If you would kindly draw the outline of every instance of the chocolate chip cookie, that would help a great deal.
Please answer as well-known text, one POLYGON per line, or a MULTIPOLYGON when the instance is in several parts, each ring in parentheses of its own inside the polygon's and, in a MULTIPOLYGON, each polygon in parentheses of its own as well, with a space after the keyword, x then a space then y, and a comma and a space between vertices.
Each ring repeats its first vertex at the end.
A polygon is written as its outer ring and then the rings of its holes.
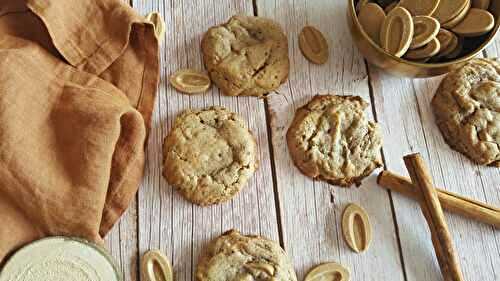
POLYGON ((237 15, 232 17, 227 23, 210 28, 203 37, 201 45, 204 62, 212 80, 221 90, 225 95, 234 96, 263 96, 276 89, 287 79, 289 71, 288 45, 287 38, 278 24, 271 20, 259 17, 237 15))
POLYGON ((295 164, 303 174, 312 178, 322 180, 331 184, 348 187, 353 184, 360 185, 362 179, 372 173, 375 168, 382 166, 381 157, 379 151, 382 144, 381 132, 377 124, 369 121, 364 114, 364 110, 368 105, 362 98, 355 96, 317 95, 308 103, 297 110, 295 117, 286 135, 289 150, 295 164))
POLYGON ((237 230, 230 230, 211 242, 205 253, 201 257, 197 269, 196 276, 198 281, 286 281, 296 281, 297 279, 292 264, 283 249, 275 242, 259 236, 249 236, 241 235, 237 230))
POLYGON ((212 107, 200 110, 187 110, 178 116, 169 135, 165 138, 163 151, 164 155, 164 167, 163 174, 168 183, 172 184, 187 200, 200 205, 207 205, 214 204, 228 200, 241 190, 258 166, 256 154, 256 143, 253 136, 242 119, 236 114, 222 107, 212 107))
POLYGON ((437 124, 445 140, 451 147, 465 155, 473 161, 479 164, 500 167, 500 62, 496 59, 473 59, 462 67, 451 72, 443 79, 431 103, 437 124))

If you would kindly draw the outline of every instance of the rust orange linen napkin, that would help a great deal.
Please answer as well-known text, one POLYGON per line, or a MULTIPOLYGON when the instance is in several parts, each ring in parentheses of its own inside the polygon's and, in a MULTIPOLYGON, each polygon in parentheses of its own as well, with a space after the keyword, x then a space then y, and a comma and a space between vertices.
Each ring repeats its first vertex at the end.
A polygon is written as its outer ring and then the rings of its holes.
POLYGON ((142 176, 145 158, 144 147, 159 77, 158 42, 154 35, 154 27, 119 0, 0 0, 0 262, 14 250, 32 240, 51 235, 77 236, 99 242, 121 215, 135 195, 142 176))

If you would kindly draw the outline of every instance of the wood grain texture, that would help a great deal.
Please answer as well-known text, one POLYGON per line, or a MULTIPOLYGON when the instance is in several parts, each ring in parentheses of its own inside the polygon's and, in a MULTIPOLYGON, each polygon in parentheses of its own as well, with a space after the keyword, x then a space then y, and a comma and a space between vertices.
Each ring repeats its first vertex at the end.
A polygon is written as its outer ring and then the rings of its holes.
POLYGON ((137 223, 137 204, 135 199, 130 205, 128 209, 119 221, 112 229, 105 239, 106 247, 114 258, 117 264, 120 269, 125 281, 133 281, 137 280, 138 267, 137 263, 138 255, 137 241, 138 242, 137 232, 138 228, 137 223))
POLYGON ((253 15, 252 1, 211 0, 195 1, 173 0, 134 0, 133 5, 142 15, 154 10, 161 13, 166 23, 165 43, 161 51, 161 79, 149 142, 147 166, 144 182, 139 192, 139 253, 154 248, 162 250, 172 261, 175 279, 179 281, 187 281, 194 280, 194 274, 199 255, 209 240, 229 229, 236 228, 243 233, 263 235, 275 240, 279 240, 277 218, 274 195, 264 102, 260 99, 249 97, 227 97, 221 95, 215 86, 206 95, 192 96, 180 94, 168 84, 168 75, 181 68, 191 68, 204 70, 201 57, 200 44, 203 33, 211 26, 223 23, 236 13, 253 15), (259 152, 260 167, 244 189, 232 201, 211 207, 198 207, 186 201, 166 183, 161 174, 162 168, 162 143, 178 113, 189 108, 201 108, 214 105, 221 105, 240 114, 248 123, 257 140, 259 152))
MULTIPOLYGON (((272 138, 284 244, 286 250, 292 258, 300 281, 311 267, 317 264, 330 261, 335 261, 349 268, 352 275, 351 280, 373 280, 384 279, 391 275, 392 280, 404 280, 398 248, 397 240, 388 193, 375 186, 375 176, 370 177, 360 188, 344 189, 319 182, 315 182, 301 174, 294 166, 289 155, 285 139, 285 135, 296 108, 302 106, 315 95, 321 93, 353 94, 362 96, 366 101, 370 101, 368 78, 364 61, 353 44, 346 22, 346 9, 347 1, 318 0, 313 2, 304 0, 258 0, 257 5, 258 15, 274 19, 281 24, 288 36, 291 65, 289 81, 278 90, 279 94, 271 95, 268 100, 272 138), (363 254, 357 254, 350 250, 342 237, 341 222, 342 211, 350 201, 363 206, 367 211, 373 226, 373 238, 371 248, 363 254), (330 58, 326 64, 319 66, 309 63, 300 52, 298 45, 298 35, 305 24, 315 26, 323 33, 329 44, 330 58)), ((370 107, 366 113, 371 115, 370 107)))
MULTIPOLYGON (((500 169, 478 169, 478 174, 481 179, 481 187, 484 193, 484 197, 488 203, 500 207, 500 169)), ((485 51, 484 53, 486 57, 496 58, 500 57, 500 36, 497 32, 495 39, 485 51)), ((494 231, 493 235, 495 236, 496 244, 497 248, 495 249, 500 257, 500 231, 494 231)), ((500 270, 497 266, 495 269, 495 277, 500 280, 500 270)))
MULTIPOLYGON (((388 169, 406 176, 402 156, 412 152, 421 152, 429 165, 436 185, 446 189, 500 207, 500 169, 479 167, 447 146, 434 122, 429 103, 441 78, 414 80, 389 76, 366 64, 354 46, 348 30, 345 17, 346 1, 334 0, 255 0, 256 13, 279 21, 287 33, 290 45, 291 71, 289 81, 265 102, 254 98, 223 97, 215 87, 206 95, 189 97, 178 93, 166 83, 168 75, 178 69, 187 67, 203 69, 199 47, 202 33, 210 26, 224 22, 234 13, 253 14, 252 0, 133 0, 133 6, 142 15, 156 10, 164 16, 167 30, 161 54, 161 79, 148 148, 145 178, 137 199, 106 239, 107 246, 122 268, 126 280, 137 280, 137 260, 144 251, 153 248, 162 249, 172 261, 176 281, 193 281, 197 258, 209 239, 232 227, 247 233, 261 234, 281 242, 292 258, 300 280, 311 266, 321 262, 336 261, 350 268, 353 280, 442 280, 425 222, 417 203, 398 194, 386 192, 375 186, 375 176, 370 177, 359 189, 342 189, 311 180, 301 175, 291 162, 284 137, 295 110, 317 93, 357 94, 372 102, 374 114, 384 133, 383 155, 388 169), (162 176, 162 143, 176 115, 183 109, 204 107, 211 105, 222 105, 241 114, 248 122, 258 141, 261 166, 247 187, 233 200, 219 206, 200 208, 187 202, 167 185, 162 176), (367 208, 373 227, 373 240, 370 249, 362 255, 353 253, 342 239, 341 222, 342 211, 351 201, 367 208), (311 64, 301 55, 297 42, 299 31, 306 25, 313 25, 323 32, 330 46, 330 59, 323 67, 311 64), (272 154, 269 149, 269 136, 272 141, 272 154), (277 186, 273 187, 273 169, 277 186), (266 130, 270 121, 271 131, 266 130)), ((456 215, 446 215, 466 280, 500 280, 500 231, 456 215)), ((484 52, 488 56, 499 56, 500 43, 498 39, 484 52)))
MULTIPOLYGON (((390 76, 369 65, 370 77, 378 120, 382 125, 384 136, 384 153, 387 169, 402 175, 406 174, 401 156, 414 152, 420 152, 429 166, 435 184, 453 192, 496 206, 500 205, 498 194, 500 186, 500 179, 498 169, 478 166, 459 153, 453 150, 445 143, 439 130, 434 122, 430 102, 442 78, 420 79, 409 79, 390 76)), ((500 275, 497 265, 500 261, 498 235, 492 227, 455 215, 446 214, 448 223, 460 260, 465 280, 497 280, 500 275)), ((409 281, 426 280, 441 280, 438 264, 433 252, 429 233, 425 226, 425 221, 416 203, 398 194, 392 194, 398 227, 405 269, 409 281)))

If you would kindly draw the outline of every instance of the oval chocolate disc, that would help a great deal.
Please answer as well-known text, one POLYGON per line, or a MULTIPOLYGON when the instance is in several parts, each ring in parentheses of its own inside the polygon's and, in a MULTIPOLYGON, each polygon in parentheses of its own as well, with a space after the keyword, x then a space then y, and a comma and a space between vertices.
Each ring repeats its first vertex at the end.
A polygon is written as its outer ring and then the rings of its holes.
POLYGON ((471 2, 469 1, 465 8, 454 18, 445 23, 442 24, 442 27, 450 29, 451 28, 452 28, 462 21, 468 13, 471 7, 471 2))
POLYGON ((430 42, 434 38, 435 38, 438 33, 440 29, 440 25, 438 21, 432 17, 426 16, 413 16, 414 28, 414 33, 412 41, 410 45, 410 49, 414 49, 419 48, 425 45, 430 42))
POLYGON ((468 13, 462 21, 452 29, 453 32, 461 36, 468 37, 473 37, 482 35, 490 31, 494 28, 495 20, 492 14, 485 10, 475 8, 471 8, 468 13))
POLYGON ((433 14, 437 8, 439 3, 440 3, 440 0, 402 0, 399 2, 399 6, 406 8, 413 16, 429 16, 433 14))
POLYGON ((379 44, 380 34, 381 28, 386 16, 384 10, 378 5, 374 3, 368 3, 363 6, 360 11, 358 17, 360 23, 364 30, 368 35, 375 43, 379 44))
POLYGON ((432 38, 432 39, 429 43, 422 47, 417 49, 409 50, 404 56, 404 58, 412 60, 418 60, 432 57, 438 53, 440 49, 440 44, 438 39, 434 38, 432 38))
POLYGON ((381 46, 386 52, 395 56, 400 57, 406 53, 412 41, 414 29, 412 17, 410 13, 405 8, 398 6, 391 11, 386 17, 382 26, 380 38, 381 46))
POLYGON ((459 15, 466 7, 469 3, 470 4, 469 0, 440 0, 437 8, 435 11, 432 15, 435 18, 442 24, 443 24, 453 19, 459 15))

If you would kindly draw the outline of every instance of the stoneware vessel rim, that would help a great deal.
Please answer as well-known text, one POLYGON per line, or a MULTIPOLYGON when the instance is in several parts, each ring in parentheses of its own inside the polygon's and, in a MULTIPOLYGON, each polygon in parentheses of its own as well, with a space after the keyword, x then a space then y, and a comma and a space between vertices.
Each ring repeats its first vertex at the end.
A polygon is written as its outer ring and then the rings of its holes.
POLYGON ((355 0, 348 0, 349 4, 349 12, 353 17, 356 25, 360 27, 360 31, 362 35, 369 43, 374 48, 400 63, 412 65, 417 67, 430 68, 437 68, 451 66, 459 63, 463 63, 469 60, 474 57, 481 52, 492 42, 496 34, 500 27, 500 23, 498 21, 498 17, 494 15, 495 19, 495 26, 493 30, 489 34, 486 40, 478 47, 472 52, 468 54, 457 59, 452 60, 447 62, 433 63, 426 63, 416 62, 397 57, 393 55, 388 53, 384 50, 377 44, 371 39, 361 26, 356 12, 355 5, 355 0))
POLYGON ((72 241, 84 244, 94 249, 98 252, 103 255, 103 256, 109 263, 112 266, 118 280, 123 281, 123 276, 117 265, 113 257, 109 254, 105 248, 97 244, 85 239, 77 237, 69 236, 56 235, 52 236, 43 237, 39 239, 32 241, 22 246, 9 255, 5 260, 3 264, 0 264, 0 276, 3 270, 11 260, 15 256, 17 252, 21 251, 26 248, 33 245, 46 240, 57 239, 63 239, 72 241))

